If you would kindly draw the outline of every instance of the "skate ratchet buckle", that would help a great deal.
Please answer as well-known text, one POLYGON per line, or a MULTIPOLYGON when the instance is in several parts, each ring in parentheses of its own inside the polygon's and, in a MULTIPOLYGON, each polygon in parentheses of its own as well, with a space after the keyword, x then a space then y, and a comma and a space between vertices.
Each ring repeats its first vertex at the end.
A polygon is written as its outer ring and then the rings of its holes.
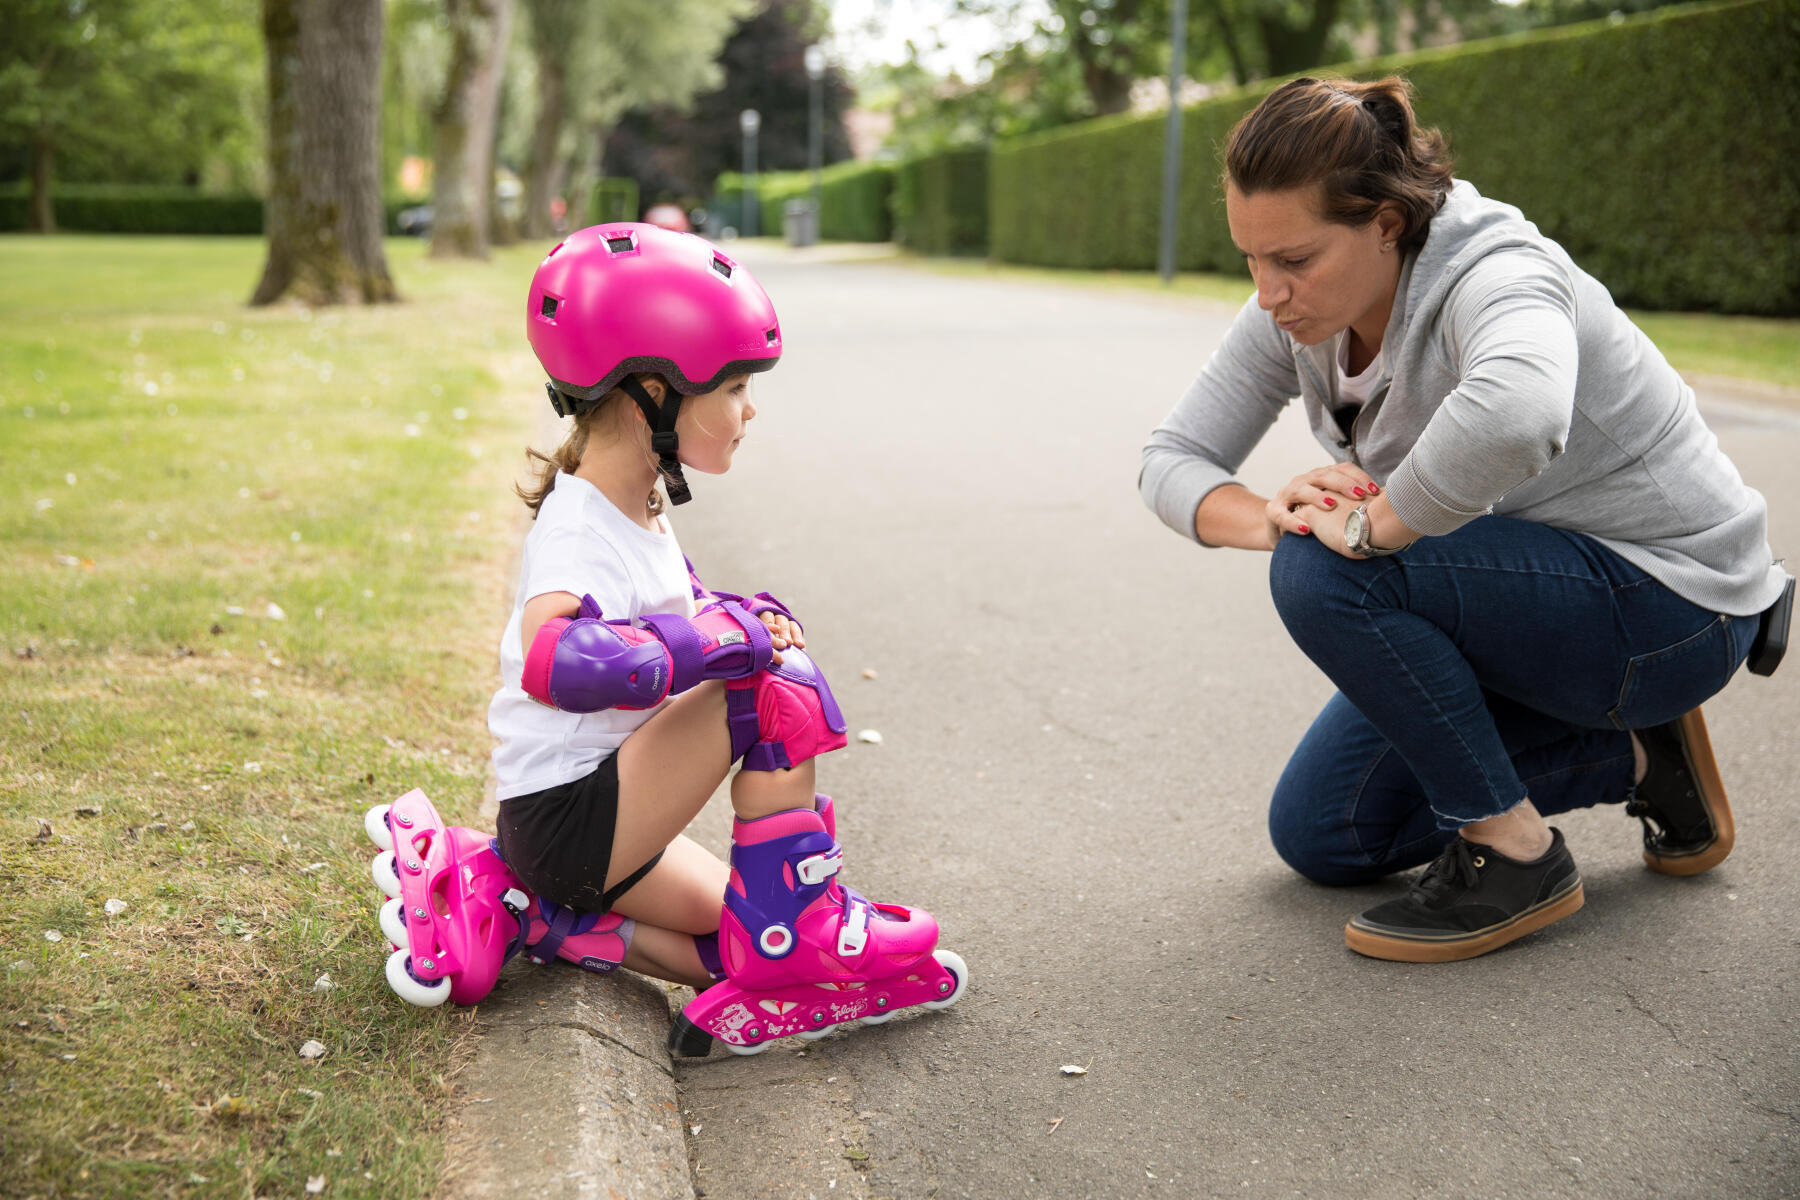
POLYGON ((415 789, 388 805, 374 806, 365 817, 365 832, 382 851, 371 863, 371 874, 387 898, 380 911, 380 925, 394 949, 384 968, 388 985, 402 1000, 419 1007, 434 1007, 450 999, 461 1005, 475 1005, 492 990, 514 944, 529 897, 485 837, 463 827, 447 827, 421 789, 415 789))

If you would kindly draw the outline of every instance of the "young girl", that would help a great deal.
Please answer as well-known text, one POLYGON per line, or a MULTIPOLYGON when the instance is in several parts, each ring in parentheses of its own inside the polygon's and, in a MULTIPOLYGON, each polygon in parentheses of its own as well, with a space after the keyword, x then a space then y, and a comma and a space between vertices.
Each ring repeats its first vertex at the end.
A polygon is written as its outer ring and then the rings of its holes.
POLYGON ((846 724, 791 612, 766 592, 751 598, 705 588, 682 555, 655 487, 660 477, 675 505, 690 499, 682 468, 718 475, 728 470, 755 414, 750 377, 777 364, 783 344, 773 304, 748 272, 702 239, 637 223, 581 229, 549 252, 532 280, 526 319, 554 409, 575 419, 567 440, 520 494, 534 514, 511 618, 501 642, 502 687, 489 708, 500 805, 497 840, 443 825, 420 792, 370 812, 368 832, 384 849, 374 873, 390 898, 381 921, 396 949, 387 966, 390 985, 411 1003, 476 1002, 490 990, 500 965, 522 948, 537 963, 560 957, 601 972, 623 966, 702 989, 670 1035, 672 1053, 705 1055, 714 1037, 745 1054, 791 1033, 814 1038, 849 1020, 881 1021, 912 1004, 940 1008, 960 997, 968 975, 960 956, 936 949, 937 924, 925 911, 871 902, 835 880, 841 861, 830 798, 814 793, 814 756, 844 746, 846 724), (730 868, 681 833, 740 759, 730 790, 735 816, 730 868))

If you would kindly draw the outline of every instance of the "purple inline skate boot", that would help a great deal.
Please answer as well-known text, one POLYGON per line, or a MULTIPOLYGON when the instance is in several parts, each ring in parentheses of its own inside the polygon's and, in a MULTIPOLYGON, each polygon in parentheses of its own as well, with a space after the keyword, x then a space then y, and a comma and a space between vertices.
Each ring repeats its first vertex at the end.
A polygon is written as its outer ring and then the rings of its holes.
POLYGON ((958 1000, 967 986, 967 964, 954 952, 937 949, 938 923, 923 910, 872 902, 834 879, 842 863, 830 798, 819 796, 814 808, 789 810, 749 821, 734 821, 730 877, 721 918, 719 948, 726 979, 701 993, 685 1007, 668 1039, 671 1054, 683 1057, 704 1057, 715 1038, 736 1054, 757 1054, 776 1039, 796 1034, 809 1041, 826 1035, 834 1026, 854 1021, 878 1025, 906 1007, 944 1008, 958 1000))
POLYGON ((461 1005, 474 1005, 491 993, 503 965, 521 951, 538 964, 560 958, 597 973, 612 972, 623 960, 636 923, 615 914, 595 916, 552 904, 530 895, 503 862, 490 838, 465 827, 447 827, 422 791, 416 788, 390 805, 377 805, 365 816, 365 830, 382 852, 371 862, 372 877, 388 898, 380 910, 380 925, 393 950, 384 969, 389 987, 407 1003, 430 1008, 451 1000, 461 1005))

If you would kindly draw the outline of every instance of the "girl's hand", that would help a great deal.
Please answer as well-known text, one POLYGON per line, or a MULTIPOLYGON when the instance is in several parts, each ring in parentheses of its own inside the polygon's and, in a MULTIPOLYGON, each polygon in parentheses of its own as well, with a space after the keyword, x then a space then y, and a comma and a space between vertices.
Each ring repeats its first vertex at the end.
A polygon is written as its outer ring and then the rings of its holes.
POLYGON ((1337 536, 1333 549, 1343 553, 1342 532, 1343 517, 1349 509, 1379 494, 1381 489, 1366 472, 1354 464, 1345 462, 1312 470, 1296 477, 1281 488, 1267 504, 1265 515, 1274 541, 1287 532, 1302 536, 1312 535, 1322 523, 1335 528, 1337 536))
POLYGON ((782 661, 779 651, 790 646, 803 649, 805 645, 803 631, 800 625, 778 611, 766 610, 759 614, 762 620, 771 632, 772 645, 777 652, 771 661, 778 666, 782 661))

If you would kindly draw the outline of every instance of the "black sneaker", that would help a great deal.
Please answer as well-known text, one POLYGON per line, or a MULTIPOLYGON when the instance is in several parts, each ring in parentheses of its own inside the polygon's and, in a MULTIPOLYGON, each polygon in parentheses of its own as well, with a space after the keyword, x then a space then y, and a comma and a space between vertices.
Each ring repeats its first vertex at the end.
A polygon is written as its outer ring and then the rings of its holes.
POLYGON ((1405 897, 1376 906, 1353 919, 1344 929, 1347 947, 1366 956, 1402 962, 1445 962, 1477 957, 1573 913, 1585 903, 1581 878, 1559 830, 1552 829, 1552 845, 1533 862, 1522 862, 1458 836, 1424 872, 1405 897))
POLYGON ((1648 758, 1647 773, 1625 804, 1626 813, 1643 821, 1644 860, 1653 871, 1676 876, 1696 875, 1711 868, 1728 857, 1734 842, 1734 824, 1700 708, 1696 708, 1674 721, 1634 731, 1648 758))

